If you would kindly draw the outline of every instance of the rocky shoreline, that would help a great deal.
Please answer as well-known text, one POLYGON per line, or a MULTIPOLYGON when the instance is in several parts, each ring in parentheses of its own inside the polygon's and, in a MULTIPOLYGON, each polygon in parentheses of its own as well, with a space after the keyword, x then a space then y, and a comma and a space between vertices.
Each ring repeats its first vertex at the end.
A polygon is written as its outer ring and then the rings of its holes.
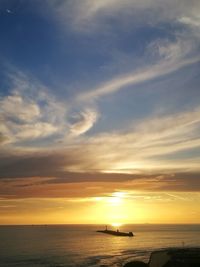
POLYGON ((152 252, 148 263, 145 263, 141 261, 135 261, 129 262, 124 265, 124 267, 200 267, 200 248, 170 248, 168 249, 164 249, 152 252))

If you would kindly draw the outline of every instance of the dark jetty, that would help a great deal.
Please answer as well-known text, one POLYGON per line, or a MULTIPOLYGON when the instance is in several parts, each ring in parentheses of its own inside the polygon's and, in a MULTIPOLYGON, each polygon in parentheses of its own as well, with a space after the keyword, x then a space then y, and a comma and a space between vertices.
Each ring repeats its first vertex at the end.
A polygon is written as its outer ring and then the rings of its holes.
POLYGON ((111 235, 118 236, 125 236, 132 237, 135 235, 131 232, 127 232, 129 233, 125 232, 121 232, 118 230, 116 231, 112 230, 108 230, 107 227, 107 225, 105 230, 98 230, 97 232, 111 235))
POLYGON ((129 262, 124 265, 124 267, 153 267, 200 267, 200 248, 171 248, 169 249, 165 249, 152 252, 148 263, 145 263, 141 261, 135 261, 129 262))

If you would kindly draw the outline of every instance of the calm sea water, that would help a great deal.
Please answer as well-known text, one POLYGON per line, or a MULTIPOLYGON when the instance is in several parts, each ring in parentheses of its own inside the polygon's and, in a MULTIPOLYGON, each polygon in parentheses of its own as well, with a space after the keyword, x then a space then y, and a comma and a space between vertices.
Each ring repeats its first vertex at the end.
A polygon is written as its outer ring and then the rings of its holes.
POLYGON ((145 225, 125 225, 119 229, 122 231, 133 231, 136 237, 118 237, 97 233, 96 230, 105 228, 103 226, 91 225, 79 225, 29 226, 0 226, 0 266, 5 267, 73 267, 83 267, 104 267, 108 266, 117 267, 121 266, 129 260, 136 259, 147 261, 152 250, 168 247, 180 247, 184 245, 189 247, 200 246, 200 225, 145 225))

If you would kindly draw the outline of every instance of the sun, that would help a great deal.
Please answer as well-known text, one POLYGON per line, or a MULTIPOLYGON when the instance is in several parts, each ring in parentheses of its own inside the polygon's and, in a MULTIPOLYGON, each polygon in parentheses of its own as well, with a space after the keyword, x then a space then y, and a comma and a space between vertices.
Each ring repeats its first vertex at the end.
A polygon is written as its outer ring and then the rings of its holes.
POLYGON ((113 192, 111 196, 107 198, 107 202, 114 206, 117 206, 122 205, 123 201, 125 197, 126 193, 122 192, 113 192))
POLYGON ((120 205, 122 201, 123 200, 119 197, 109 197, 107 200, 107 202, 113 205, 120 205))
POLYGON ((111 226, 115 227, 119 227, 122 226, 122 223, 121 223, 113 222, 115 223, 111 223, 111 226))

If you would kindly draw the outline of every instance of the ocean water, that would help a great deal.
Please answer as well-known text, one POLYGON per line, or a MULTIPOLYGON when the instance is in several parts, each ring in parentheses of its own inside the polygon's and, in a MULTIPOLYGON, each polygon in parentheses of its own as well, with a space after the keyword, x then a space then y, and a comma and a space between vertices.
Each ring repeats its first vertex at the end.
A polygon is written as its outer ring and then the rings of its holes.
POLYGON ((119 237, 97 233, 96 230, 100 229, 104 229, 104 226, 90 225, 58 225, 36 226, 0 226, 0 266, 5 267, 87 267, 104 267, 108 266, 117 267, 123 266, 128 261, 137 259, 142 260, 147 262, 151 251, 162 248, 175 247, 200 247, 200 225, 125 225, 120 227, 120 231, 133 231, 136 237, 119 237))

